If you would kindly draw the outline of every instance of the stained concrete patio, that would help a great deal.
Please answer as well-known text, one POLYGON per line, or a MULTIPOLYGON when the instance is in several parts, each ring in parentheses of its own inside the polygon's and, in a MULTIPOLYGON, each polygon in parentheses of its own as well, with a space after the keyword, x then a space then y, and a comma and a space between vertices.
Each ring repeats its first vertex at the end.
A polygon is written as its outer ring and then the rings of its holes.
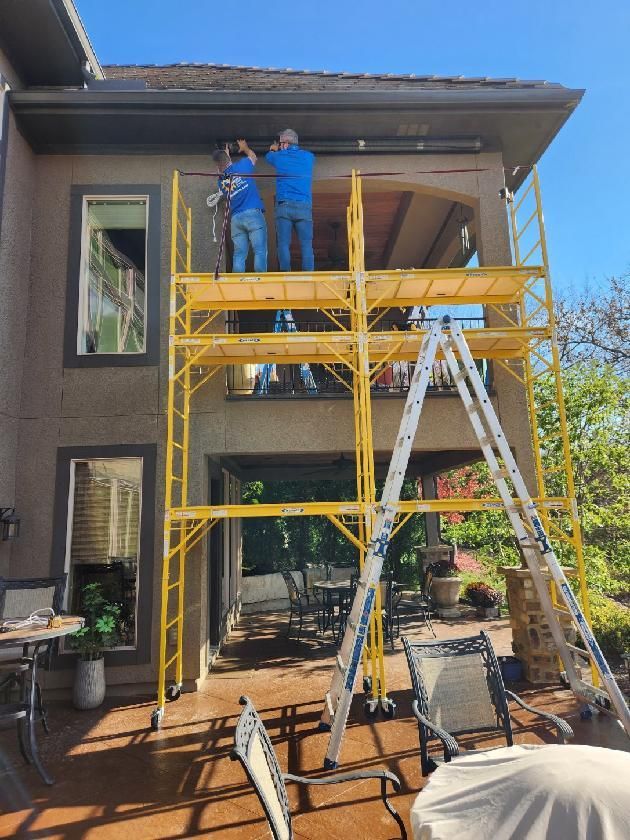
MULTIPOLYGON (((150 732, 149 721, 154 699, 108 699, 101 709, 77 713, 67 701, 49 701, 51 736, 39 735, 43 758, 57 782, 51 789, 43 785, 33 769, 22 764, 13 730, 1 733, 0 837, 107 840, 122 838, 180 838, 215 836, 227 839, 269 837, 259 804, 239 764, 229 760, 241 693, 250 696, 265 722, 284 770, 307 776, 320 775, 328 737, 315 731, 329 682, 335 645, 309 631, 301 643, 285 640, 286 614, 245 615, 199 693, 186 695, 168 706, 161 732, 150 732)), ((390 693, 399 706, 395 720, 367 722, 362 711, 362 695, 355 697, 342 752, 342 769, 388 768, 400 777, 404 789, 391 800, 408 823, 409 810, 424 781, 420 776, 417 729, 411 714, 411 690, 401 641, 386 655, 390 693)), ((378 782, 365 781, 336 786, 306 789, 288 786, 297 840, 329 838, 397 838, 396 827, 379 800, 378 782)), ((600 716, 584 723, 571 693, 558 687, 533 690, 524 684, 517 689, 529 703, 564 716, 576 730, 575 742, 628 750, 628 741, 611 719, 600 716)), ((521 710, 514 711, 516 743, 554 742, 553 732, 521 710)), ((483 622, 499 654, 509 654, 511 636, 507 619, 483 622)), ((479 621, 436 622, 438 637, 457 637, 477 632, 479 621)), ((403 633, 426 638, 428 634, 422 623, 406 619, 403 633)), ((493 739, 460 738, 464 747, 489 746, 493 739)))

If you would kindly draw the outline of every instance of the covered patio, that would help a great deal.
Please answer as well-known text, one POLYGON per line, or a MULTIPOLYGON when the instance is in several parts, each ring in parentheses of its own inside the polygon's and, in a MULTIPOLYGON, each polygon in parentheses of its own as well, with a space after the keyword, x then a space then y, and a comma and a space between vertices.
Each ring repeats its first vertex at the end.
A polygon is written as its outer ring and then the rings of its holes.
MULTIPOLYGON (((324 695, 329 685, 335 647, 330 637, 320 637, 308 626, 300 642, 286 640, 287 615, 283 612, 244 615, 199 693, 185 695, 168 707, 161 731, 151 732, 148 725, 155 698, 109 698, 102 708, 88 712, 75 712, 68 700, 48 700, 51 735, 40 734, 41 756, 57 782, 48 789, 33 770, 22 763, 13 729, 0 734, 1 797, 0 837, 107 840, 118 838, 183 838, 215 835, 224 839, 269 837, 260 805, 239 764, 229 759, 242 694, 250 697, 263 718, 283 770, 305 776, 321 776, 328 735, 316 732, 324 695)), ((398 705, 396 719, 368 722, 363 715, 361 694, 355 696, 341 755, 341 770, 387 768, 401 778, 402 791, 390 799, 407 824, 413 801, 426 781, 420 775, 417 726, 411 712, 412 693, 402 643, 397 639, 394 651, 386 650, 389 692, 398 705)), ((288 785, 296 838, 397 838, 396 826, 382 806, 377 782, 369 780, 328 787, 305 789, 288 785)), ((628 750, 628 740, 614 721, 600 715, 583 722, 572 694, 558 686, 534 689, 524 683, 516 689, 528 703, 566 718, 575 731, 574 743, 628 750)), ((481 625, 490 635, 497 655, 511 654, 511 633, 507 619, 481 622, 463 619, 434 625, 439 639, 477 634, 481 625)), ((515 743, 554 743, 556 733, 519 708, 514 713, 515 743)), ((406 617, 401 632, 416 638, 429 638, 422 621, 406 617)), ((487 747, 500 741, 469 736, 458 739, 464 748, 487 747)))

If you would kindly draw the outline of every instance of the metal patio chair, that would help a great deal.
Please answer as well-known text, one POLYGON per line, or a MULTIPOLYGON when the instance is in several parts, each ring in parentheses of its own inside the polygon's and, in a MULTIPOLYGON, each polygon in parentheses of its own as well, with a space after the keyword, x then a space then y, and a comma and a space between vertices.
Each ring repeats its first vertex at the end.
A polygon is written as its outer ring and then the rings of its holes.
POLYGON ((316 603, 310 603, 309 596, 306 592, 301 592, 291 572, 284 572, 283 570, 282 575, 288 590, 290 605, 290 613, 289 622, 287 630, 287 637, 290 636, 294 614, 299 617, 299 627, 296 641, 300 641, 304 615, 317 615, 318 629, 321 629, 321 617, 322 605, 314 596, 316 603))
POLYGON ((436 635, 431 620, 431 613, 433 609, 433 603, 431 593, 433 578, 433 563, 426 568, 420 597, 416 599, 403 599, 401 591, 394 591, 392 598, 392 608, 397 627, 397 636, 400 636, 400 612, 417 615, 419 614, 435 639, 436 635))
POLYGON ((403 821, 387 798, 387 781, 391 782, 395 792, 400 791, 400 781, 393 773, 383 770, 356 771, 323 778, 307 778, 282 773, 270 739, 264 725, 249 698, 242 696, 239 701, 244 707, 236 726, 234 745, 230 755, 231 760, 239 760, 263 807, 274 840, 291 840, 294 836, 285 782, 292 782, 307 785, 335 784, 365 779, 379 779, 383 803, 398 825, 402 840, 406 840, 407 835, 403 821))
MULTIPOLYGON (((10 579, 0 578, 0 619, 17 618, 25 618, 40 609, 52 608, 57 616, 62 612, 67 574, 57 577, 43 578, 10 579)), ((0 692, 6 692, 14 685, 18 685, 31 667, 32 657, 29 656, 29 645, 24 645, 20 654, 19 650, 13 651, 8 658, 0 658, 0 692)), ((40 684, 36 683, 36 691, 37 713, 47 734, 48 732, 47 715, 43 705, 40 684)), ((38 654, 39 666, 50 667, 52 653, 56 640, 51 640, 38 654)))
POLYGON ((559 717, 531 707, 515 694, 505 689, 499 666, 488 635, 482 631, 479 635, 456 639, 421 642, 402 637, 415 696, 412 708, 418 722, 422 775, 426 776, 436 768, 436 759, 429 757, 429 746, 432 740, 441 741, 445 762, 459 755, 460 749, 453 735, 483 732, 504 734, 508 746, 514 745, 508 703, 512 700, 525 710, 555 725, 559 742, 564 743, 574 735, 571 727, 559 717))

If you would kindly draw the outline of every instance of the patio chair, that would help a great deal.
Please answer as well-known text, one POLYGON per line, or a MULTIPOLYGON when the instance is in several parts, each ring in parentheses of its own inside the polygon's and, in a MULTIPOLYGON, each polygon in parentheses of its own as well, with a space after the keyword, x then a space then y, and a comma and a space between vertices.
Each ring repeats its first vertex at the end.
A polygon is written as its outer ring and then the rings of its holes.
POLYGON ((400 613, 403 612, 421 616, 426 626, 435 639, 436 635, 431 620, 431 613, 433 609, 433 603, 431 593, 433 578, 433 563, 426 568, 421 593, 419 599, 403 599, 401 591, 394 591, 392 599, 392 610, 395 617, 397 628, 397 636, 400 636, 400 613))
POLYGON ((321 614, 322 606, 317 599, 315 604, 310 603, 308 593, 300 591, 291 572, 281 572, 282 576, 286 584, 289 596, 290 606, 290 614, 287 632, 287 637, 290 636, 294 613, 299 617, 299 627, 296 641, 300 641, 304 615, 311 615, 315 614, 317 617, 318 629, 321 629, 321 614))
POLYGON ((429 756, 428 748, 432 740, 440 740, 445 762, 461 754, 454 735, 482 732, 504 734, 507 746, 513 746, 513 739, 508 701, 513 701, 527 711, 542 718, 555 726, 559 743, 564 743, 574 735, 571 727, 560 718, 529 706, 515 694, 505 689, 497 660, 488 635, 482 631, 479 635, 457 639, 420 642, 403 637, 403 641, 415 696, 412 707, 418 722, 422 775, 426 776, 436 768, 436 761, 429 756))
MULTIPOLYGON (((0 578, 0 619, 15 618, 26 618, 38 609, 52 608, 56 614, 62 613, 67 574, 58 577, 44 578, 10 579, 0 578)), ((32 659, 29 655, 29 645, 25 644, 20 654, 19 650, 7 652, 9 657, 0 659, 0 691, 7 693, 11 687, 20 683, 30 668, 32 659)), ((36 709, 45 731, 49 732, 46 712, 43 705, 41 687, 36 682, 36 709)), ((51 639, 38 655, 38 664, 49 669, 55 641, 51 639)))
POLYGON ((285 782, 292 782, 305 785, 317 785, 334 784, 371 778, 380 780, 381 797, 387 810, 398 824, 403 840, 407 837, 404 823, 387 798, 387 781, 391 782, 395 792, 400 791, 400 781, 394 774, 384 770, 356 771, 323 778, 306 778, 282 773, 269 736, 257 712, 249 698, 242 696, 239 701, 244 708, 237 723, 233 750, 230 755, 231 760, 239 760, 263 807, 274 840, 291 840, 294 836, 285 782))

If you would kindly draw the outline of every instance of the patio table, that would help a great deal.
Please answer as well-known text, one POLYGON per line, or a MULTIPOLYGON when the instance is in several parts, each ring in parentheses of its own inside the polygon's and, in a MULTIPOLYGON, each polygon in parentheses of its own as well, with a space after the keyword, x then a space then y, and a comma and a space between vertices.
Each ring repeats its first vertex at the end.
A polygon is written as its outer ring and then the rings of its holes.
POLYGON ((44 767, 39 756, 36 738, 35 725, 39 717, 36 712, 37 673, 40 648, 52 639, 68 635, 80 629, 84 623, 84 618, 79 616, 63 616, 59 627, 40 627, 34 626, 0 632, 0 650, 10 648, 33 646, 33 651, 23 658, 28 660, 30 677, 27 681, 26 674, 21 674, 19 702, 0 704, 0 721, 15 721, 17 725, 20 749, 25 759, 34 764, 44 782, 49 785, 53 784, 53 780, 44 767), (28 743, 25 739, 25 727, 27 727, 28 743))
POLYGON ((627 793, 630 776, 630 754, 622 751, 581 745, 532 745, 528 744, 467 753, 439 767, 432 775, 428 784, 418 795, 411 810, 411 823, 414 840, 478 840, 483 837, 502 840, 566 840, 573 837, 582 840, 621 840, 626 837, 630 820, 630 798, 627 793))
POLYGON ((328 627, 332 627, 333 635, 335 635, 334 624, 335 626, 334 601, 334 596, 337 595, 337 604, 338 612, 337 617, 341 619, 343 606, 344 598, 351 593, 352 587, 350 579, 346 579, 335 581, 330 580, 316 581, 313 585, 313 589, 322 592, 325 608, 323 619, 322 633, 326 631, 328 627))

